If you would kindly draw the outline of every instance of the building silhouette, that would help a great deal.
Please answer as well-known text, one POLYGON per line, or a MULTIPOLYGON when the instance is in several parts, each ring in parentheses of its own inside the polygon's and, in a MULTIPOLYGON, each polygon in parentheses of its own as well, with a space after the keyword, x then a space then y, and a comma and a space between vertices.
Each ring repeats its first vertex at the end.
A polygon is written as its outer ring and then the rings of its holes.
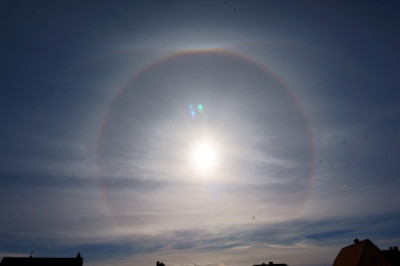
POLYGON ((390 247, 389 250, 382 250, 383 253, 387 259, 391 261, 394 265, 399 266, 400 266, 400 252, 397 246, 393 246, 395 247, 390 247))
POLYGON ((162 262, 157 261, 156 266, 164 266, 166 265, 162 262))
POLYGON ((3 257, 2 262, 1 260, 0 266, 56 266, 54 265, 61 266, 82 266, 83 264, 83 259, 80 254, 79 252, 78 255, 74 258, 35 258, 31 256, 29 257, 3 257))
POLYGON ((360 242, 357 238, 354 240, 354 244, 342 248, 334 261, 333 266, 387 266, 393 266, 395 265, 379 248, 368 239, 361 241, 360 242))
POLYGON ((254 266, 288 266, 287 264, 281 263, 275 264, 272 262, 267 263, 269 264, 265 264, 265 263, 253 265, 254 266))

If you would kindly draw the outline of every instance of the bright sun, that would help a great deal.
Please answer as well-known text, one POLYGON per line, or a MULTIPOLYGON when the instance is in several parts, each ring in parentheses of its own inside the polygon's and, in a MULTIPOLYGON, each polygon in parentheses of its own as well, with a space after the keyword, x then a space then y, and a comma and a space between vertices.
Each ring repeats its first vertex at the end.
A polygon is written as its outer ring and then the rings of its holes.
POLYGON ((214 166, 214 165, 216 161, 216 152, 214 148, 211 144, 205 143, 201 143, 196 146, 194 150, 193 157, 195 163, 200 169, 205 170, 209 169, 214 166))

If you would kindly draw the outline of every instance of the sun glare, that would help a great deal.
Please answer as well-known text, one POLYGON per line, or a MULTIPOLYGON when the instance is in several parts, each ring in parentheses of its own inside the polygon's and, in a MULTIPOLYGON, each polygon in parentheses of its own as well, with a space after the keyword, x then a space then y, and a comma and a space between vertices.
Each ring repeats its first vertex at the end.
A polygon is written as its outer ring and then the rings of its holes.
POLYGON ((196 146, 193 154, 193 158, 196 165, 198 167, 201 169, 206 170, 210 168, 215 165, 216 159, 216 152, 213 146, 207 143, 201 143, 196 146))

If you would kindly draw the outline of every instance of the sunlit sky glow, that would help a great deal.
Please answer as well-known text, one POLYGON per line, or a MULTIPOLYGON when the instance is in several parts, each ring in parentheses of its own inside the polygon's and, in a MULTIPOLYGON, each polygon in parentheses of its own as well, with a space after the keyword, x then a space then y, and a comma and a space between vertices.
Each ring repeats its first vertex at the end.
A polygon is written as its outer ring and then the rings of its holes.
POLYGON ((0 135, 0 256, 29 255, 49 257, 70 257, 81 251, 85 265, 124 265, 147 266, 162 260, 167 266, 201 265, 218 266, 243 266, 272 261, 296 265, 330 265, 342 247, 348 245, 355 238, 369 238, 382 249, 400 244, 399 179, 400 136, 399 85, 400 40, 398 32, 400 4, 396 2, 386 3, 372 2, 352 3, 237 1, 152 1, 100 2, 6 1, 0 2, 0 120, 2 124, 0 135))
POLYGON ((193 159, 195 164, 202 169, 207 170, 213 167, 217 162, 216 152, 217 152, 213 146, 208 141, 204 141, 199 143, 194 147, 193 155, 193 159))

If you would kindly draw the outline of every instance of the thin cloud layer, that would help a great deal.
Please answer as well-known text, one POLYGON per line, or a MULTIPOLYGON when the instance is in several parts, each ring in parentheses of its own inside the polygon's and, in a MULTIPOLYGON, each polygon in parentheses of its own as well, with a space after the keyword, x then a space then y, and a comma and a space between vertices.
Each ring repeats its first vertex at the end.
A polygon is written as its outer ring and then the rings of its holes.
POLYGON ((0 120, 2 124, 0 135, 0 254, 27 254, 34 249, 34 256, 73 256, 80 250, 87 265, 148 265, 160 260, 169 265, 249 265, 271 261, 297 265, 318 265, 332 263, 337 252, 354 238, 369 238, 383 248, 399 241, 398 157, 399 153, 398 69, 400 40, 397 33, 399 4, 364 3, 362 7, 351 3, 277 3, 224 1, 189 3, 177 1, 121 3, 110 3, 0 4, 0 89, 0 120), (207 143, 216 155, 212 167, 200 167, 192 157, 198 144, 207 143))

